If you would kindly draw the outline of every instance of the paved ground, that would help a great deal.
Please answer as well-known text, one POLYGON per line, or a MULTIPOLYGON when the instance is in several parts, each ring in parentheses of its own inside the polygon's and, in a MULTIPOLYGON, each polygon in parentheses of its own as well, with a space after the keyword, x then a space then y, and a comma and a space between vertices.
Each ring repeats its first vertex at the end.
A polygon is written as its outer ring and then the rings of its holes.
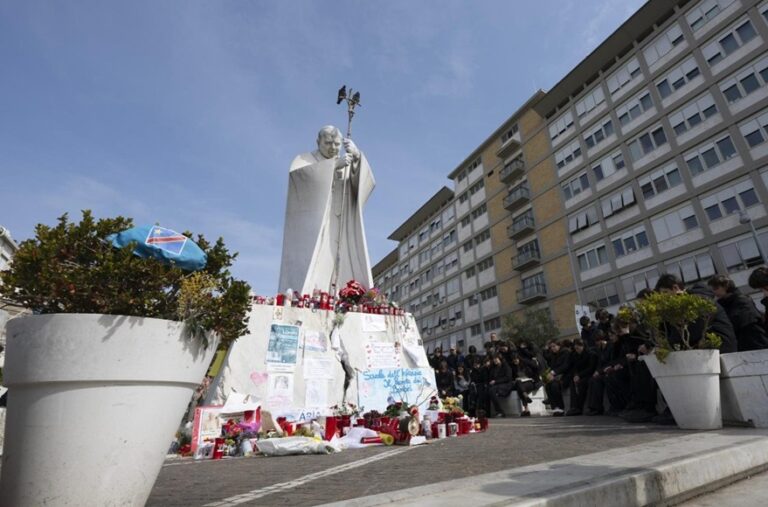
POLYGON ((167 506, 241 505, 275 506, 288 505, 295 507, 309 506, 379 493, 587 454, 645 442, 665 439, 689 433, 670 426, 630 425, 616 418, 597 417, 544 418, 495 420, 487 433, 440 441, 417 447, 382 447, 346 451, 335 455, 321 456, 262 457, 199 462, 189 460, 169 461, 163 468, 147 504, 154 507, 167 506))
POLYGON ((704 495, 690 500, 684 503, 678 505, 678 507, 765 507, 768 503, 768 472, 764 472, 736 483, 710 494, 704 495))

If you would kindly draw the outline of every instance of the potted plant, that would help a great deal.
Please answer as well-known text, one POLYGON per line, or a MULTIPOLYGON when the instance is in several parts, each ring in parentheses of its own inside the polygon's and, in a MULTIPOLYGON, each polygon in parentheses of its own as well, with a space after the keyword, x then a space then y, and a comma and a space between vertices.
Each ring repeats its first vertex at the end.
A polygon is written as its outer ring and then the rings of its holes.
POLYGON ((719 381, 720 368, 718 347, 722 344, 721 338, 709 329, 709 323, 716 311, 715 303, 707 298, 683 292, 676 293, 656 292, 648 295, 636 303, 634 308, 624 307, 618 312, 617 319, 628 323, 633 321, 644 328, 654 346, 653 353, 641 356, 657 383, 679 427, 686 429, 717 429, 722 427, 719 381))
POLYGON ((250 286, 232 278, 228 270, 236 255, 229 253, 221 239, 212 244, 199 235, 195 241, 208 258, 204 268, 195 272, 184 271, 174 264, 135 255, 136 242, 117 249, 105 238, 132 227, 132 220, 121 217, 97 220, 86 210, 79 223, 70 222, 66 214, 53 226, 37 225, 34 238, 21 243, 9 269, 1 273, 0 295, 30 309, 33 314, 8 321, 5 381, 9 389, 6 439, 0 481, 0 506, 58 505, 144 505, 192 392, 202 380, 216 349, 247 333, 250 286))

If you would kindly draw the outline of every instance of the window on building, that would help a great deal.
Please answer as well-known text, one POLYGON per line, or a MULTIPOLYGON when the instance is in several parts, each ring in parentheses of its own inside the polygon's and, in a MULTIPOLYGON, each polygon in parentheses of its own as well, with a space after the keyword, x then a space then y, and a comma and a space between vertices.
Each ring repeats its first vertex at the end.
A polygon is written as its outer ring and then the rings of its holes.
POLYGON ((465 202, 469 199, 469 193, 467 192, 463 192, 465 193, 460 194, 458 200, 460 204, 464 203, 465 202))
POLYGON ((659 148, 667 143, 667 138, 661 125, 657 125, 633 140, 628 144, 631 159, 635 162, 659 148))
POLYGON ((467 269, 464 271, 465 278, 469 279, 475 276, 476 272, 476 268, 473 266, 472 266, 467 269))
POLYGON ((616 111, 621 126, 624 127, 639 117, 644 113, 654 108, 654 104, 650 92, 644 89, 641 93, 623 103, 616 111))
POLYGON ((604 103, 605 99, 603 90, 601 86, 597 85, 594 89, 589 92, 580 100, 575 105, 576 114, 580 118, 582 118, 597 108, 604 103))
POLYGON ((476 336, 482 334, 481 324, 477 323, 479 324, 475 324, 471 325, 470 330, 470 335, 472 336, 476 336))
POLYGON ((569 230, 570 234, 574 234, 579 231, 589 228, 589 227, 598 223, 597 209, 593 206, 592 206, 575 214, 569 217, 569 230))
POLYGON ((699 228, 698 220, 691 205, 687 205, 667 213, 650 221, 655 234, 657 241, 664 241, 681 235, 689 231, 699 228))
POLYGON ((691 81, 700 75, 700 70, 694 57, 691 56, 684 61, 667 72, 664 77, 656 82, 656 86, 662 98, 666 98, 674 92, 683 88, 691 81))
POLYGON ((718 14, 734 2, 734 0, 703 0, 693 7, 689 11, 686 15, 686 20, 694 33, 712 21, 718 18, 718 14))
POLYGON ((634 57, 626 63, 609 77, 606 81, 610 95, 615 96, 622 88, 627 88, 635 82, 642 74, 637 57, 634 57))
POLYGON ((623 232, 618 236, 611 239, 616 259, 617 258, 631 254, 639 250, 649 247, 649 241, 644 226, 640 226, 628 231, 623 232))
POLYGON ((481 301, 486 301, 490 299, 495 298, 497 295, 497 290, 496 286, 493 286, 481 291, 480 292, 479 294, 481 301))
POLYGON ((562 190, 566 201, 590 188, 589 179, 585 171, 561 185, 562 190))
POLYGON ((445 270, 446 272, 458 266, 458 253, 454 251, 454 252, 447 255, 444 260, 445 270))
POLYGON ((473 195, 480 191, 484 186, 484 180, 480 179, 482 180, 479 180, 471 186, 468 190, 469 194, 473 195))
POLYGON ((446 248, 455 242, 457 238, 456 231, 455 229, 454 229, 443 235, 443 247, 446 248))
POLYGON ((476 246, 490 239, 490 230, 486 229, 475 237, 474 239, 475 243, 476 246))
POLYGON ((585 142, 588 148, 592 148, 598 145, 607 138, 614 134, 613 122, 609 118, 604 118, 597 126, 592 128, 589 134, 585 138, 585 142))
POLYGON ((592 166, 592 170, 596 180, 598 182, 610 176, 616 172, 622 169, 626 166, 622 152, 618 151, 605 157, 596 165, 592 166))
MULTIPOLYGON (((757 245, 752 237, 748 237, 737 241, 722 245, 719 248, 725 264, 728 271, 739 271, 755 267, 762 264, 762 260, 757 245)), ((760 236, 761 247, 765 248, 766 243, 765 238, 765 234, 760 236)))
POLYGON ((580 271, 583 272, 595 268, 608 262, 608 258, 605 245, 601 244, 590 248, 582 252, 577 254, 577 258, 580 271))
POLYGON ((689 170, 694 177, 706 171, 717 167, 727 160, 737 155, 737 153, 729 134, 719 138, 715 141, 710 141, 703 144, 692 151, 683 156, 685 160, 689 170))
POLYGON ((660 35, 643 50, 643 54, 648 65, 652 67, 655 63, 668 54, 676 47, 680 46, 685 41, 681 28, 676 22, 668 28, 665 32, 660 35))
POLYGON ((649 175, 638 179, 641 191, 645 200, 649 199, 681 184, 682 180, 679 169, 675 163, 670 163, 659 169, 651 172, 649 175))
POLYGON ((739 125, 740 132, 741 132, 750 148, 754 148, 764 143, 768 138, 768 112, 763 112, 763 113, 739 125))
POLYGON ((471 239, 463 244, 463 252, 466 253, 472 251, 473 247, 473 242, 471 239))
POLYGON ((479 295, 477 294, 472 294, 467 298, 468 304, 469 306, 473 306, 478 304, 479 302, 479 295))
POLYGON ((710 221, 714 221, 729 215, 759 204, 760 202, 753 185, 752 181, 748 179, 740 182, 718 191, 711 195, 706 196, 701 199, 701 204, 710 221))
POLYGON ((587 303, 596 307, 603 308, 619 304, 620 301, 618 295, 615 283, 611 282, 594 287, 585 289, 584 293, 587 303))
POLYGON ((688 103, 670 115, 669 120, 673 130, 678 136, 688 131, 718 113, 717 107, 711 94, 707 92, 688 103))
POLYGON ((473 220, 476 219, 481 216, 487 212, 487 204, 483 203, 472 211, 471 215, 473 220))
POLYGON ((553 142, 559 137, 565 134, 567 130, 574 125, 573 117, 572 113, 568 111, 553 122, 549 127, 549 132, 550 138, 553 142))
POLYGON ((480 262, 477 264, 477 268, 478 272, 482 272, 489 268, 493 267, 494 264, 493 257, 489 257, 484 260, 480 262))
POLYGON ((634 191, 630 185, 615 193, 600 200, 604 219, 606 218, 636 204, 636 201, 634 191))
POLYGON ((765 87, 768 82, 768 56, 759 58, 757 61, 752 62, 724 80, 719 85, 720 89, 728 102, 732 104, 736 103, 743 98, 765 87))
POLYGON ((648 269, 625 276, 621 278, 621 281, 625 297, 628 299, 634 299, 641 290, 648 289, 653 290, 660 276, 658 268, 654 268, 648 269))
POLYGON ((502 144, 506 143, 506 142, 516 134, 518 133, 519 129, 518 124, 514 124, 502 134, 501 139, 502 144))
POLYGON ((561 169, 573 162, 581 156, 581 148, 578 139, 576 139, 564 148, 555 153, 555 159, 558 169, 561 169))
POLYGON ((499 317, 495 317, 484 321, 483 325, 484 325, 485 332, 488 332, 502 328, 501 327, 501 321, 499 317))
POLYGON ((461 226, 463 227, 467 227, 470 225, 471 221, 471 216, 468 214, 462 218, 460 222, 461 226))
POLYGON ((460 280, 458 276, 457 276, 447 281, 445 287, 445 291, 446 295, 451 295, 459 291, 460 287, 460 280))
POLYGON ((442 220, 445 225, 449 225, 454 220, 455 216, 455 209, 452 203, 442 212, 442 220))
POLYGON ((472 174, 473 172, 481 166, 481 159, 478 157, 469 164, 466 170, 468 175, 472 174))
POLYGON ((743 18, 732 27, 717 36, 713 42, 702 47, 702 54, 710 66, 713 66, 727 58, 731 54, 748 42, 757 36, 757 32, 749 19, 743 18))
POLYGON ((665 263, 664 268, 666 273, 675 275, 681 279, 685 284, 689 284, 706 279, 716 274, 713 262, 708 252, 676 259, 665 263))
POLYGON ((538 240, 535 239, 524 244, 517 246, 517 250, 518 258, 540 257, 540 253, 538 240))

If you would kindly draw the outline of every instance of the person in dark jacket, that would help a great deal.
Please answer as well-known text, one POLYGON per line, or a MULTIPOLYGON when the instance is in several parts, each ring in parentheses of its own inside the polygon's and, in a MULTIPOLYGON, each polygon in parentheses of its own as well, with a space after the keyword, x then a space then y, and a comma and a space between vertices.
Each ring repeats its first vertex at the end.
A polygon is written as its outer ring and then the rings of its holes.
MULTIPOLYGON (((710 318, 701 318, 692 323, 688 327, 690 337, 689 343, 692 348, 696 347, 706 331, 714 332, 723 340, 719 348, 720 353, 736 352, 737 348, 734 329, 723 307, 714 300, 714 294, 705 286, 698 284, 690 288, 687 292, 710 300, 716 305, 716 313, 710 318)), ((679 294, 686 292, 682 281, 672 274, 662 274, 656 284, 657 291, 679 294)), ((671 326, 667 326, 667 337, 671 345, 680 344, 682 340, 678 331, 671 326)))
POLYGON ((736 335, 738 351, 758 350, 768 348, 768 336, 763 325, 763 318, 751 298, 741 293, 730 278, 724 275, 717 275, 709 279, 707 284, 712 290, 718 303, 723 307, 730 320, 736 335))
POLYGON ((438 392, 441 398, 453 396, 454 390, 454 374, 448 367, 447 361, 443 360, 440 365, 439 369, 435 374, 435 378, 437 385, 438 392))
POLYGON ((607 378, 614 372, 613 368, 617 361, 621 353, 621 345, 619 341, 617 333, 611 330, 606 336, 602 330, 596 331, 596 346, 597 362, 595 371, 589 380, 589 385, 585 415, 601 415, 605 411, 604 402, 605 386, 607 378))
POLYGON ((465 357, 464 362, 465 367, 468 371, 474 368, 475 358, 479 358, 476 347, 472 344, 468 349, 468 353, 465 357))
POLYGON ((521 417, 531 416, 528 406, 532 401, 528 394, 540 388, 541 384, 540 377, 540 370, 536 361, 517 354, 513 354, 510 366, 512 371, 513 386, 517 393, 523 409, 521 413, 521 417))
POLYGON ((446 359, 443 355, 441 347, 437 347, 429 361, 431 367, 436 370, 439 370, 442 362, 446 359))
POLYGON ((579 318, 579 323, 581 327, 580 336, 588 351, 594 350, 596 346, 595 341, 595 332, 598 330, 595 322, 591 320, 589 316, 584 315, 579 318))
POLYGON ((748 281, 749 286, 754 289, 758 289, 762 291, 764 298, 760 301, 764 308, 763 317, 763 325, 768 333, 768 267, 757 267, 750 275, 748 281))
POLYGON ((567 416, 581 415, 582 411, 587 395, 589 380, 594 372, 597 361, 597 356, 592 352, 586 349, 585 344, 580 338, 573 341, 573 350, 570 355, 570 365, 571 389, 570 408, 566 414, 567 416))
POLYGON ((569 372, 571 363, 569 350, 561 347, 557 341, 553 341, 550 345, 550 354, 551 358, 549 362, 550 371, 546 381, 545 390, 554 416, 564 416, 564 410, 563 391, 569 386, 570 382, 569 372))
POLYGON ((513 383, 512 370, 500 354, 493 357, 493 364, 490 375, 490 379, 488 383, 488 391, 489 397, 495 417, 507 417, 500 405, 499 399, 509 395, 513 387, 513 383))

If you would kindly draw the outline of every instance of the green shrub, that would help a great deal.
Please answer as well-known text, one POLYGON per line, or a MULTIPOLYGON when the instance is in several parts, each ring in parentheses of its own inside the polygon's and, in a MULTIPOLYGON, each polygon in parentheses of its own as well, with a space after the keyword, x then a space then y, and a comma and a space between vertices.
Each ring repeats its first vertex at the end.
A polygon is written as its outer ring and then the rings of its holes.
MULTIPOLYGON (((230 254, 221 238, 211 245, 201 234, 194 240, 207 255, 207 265, 203 270, 191 273, 153 259, 139 258, 132 253, 134 245, 119 249, 114 248, 104 239, 109 235, 133 227, 132 219, 121 217, 95 220, 89 210, 85 210, 79 223, 70 222, 65 213, 54 227, 37 224, 34 238, 21 242, 8 270, 0 272, 0 295, 21 305, 38 314, 61 313, 92 313, 148 317, 185 321, 192 335, 201 336, 205 330, 219 334, 221 344, 225 345, 247 333, 248 314, 250 309, 250 287, 246 282, 233 279, 228 270, 237 254, 230 254)), ((191 233, 185 232, 185 236, 192 238, 191 233)))

